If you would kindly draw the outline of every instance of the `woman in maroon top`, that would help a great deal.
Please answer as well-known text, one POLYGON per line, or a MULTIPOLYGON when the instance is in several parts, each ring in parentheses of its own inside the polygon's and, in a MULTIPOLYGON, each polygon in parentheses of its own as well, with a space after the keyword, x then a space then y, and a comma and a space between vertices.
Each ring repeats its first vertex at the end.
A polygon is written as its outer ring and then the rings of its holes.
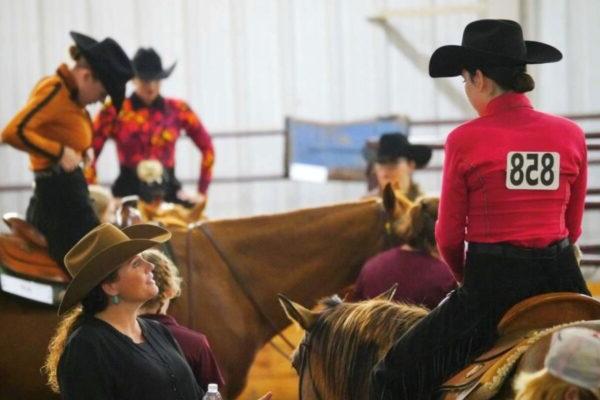
POLYGON ((434 197, 424 197, 419 199, 411 206, 407 217, 399 228, 399 233, 405 243, 401 246, 388 250, 373 257, 366 262, 361 271, 353 295, 353 300, 362 300, 375 297, 389 289, 395 283, 399 284, 394 295, 394 300, 423 305, 429 308, 434 308, 452 290, 456 287, 456 282, 447 265, 440 259, 436 246, 434 231, 435 224, 438 214, 439 199, 434 197))
POLYGON ((435 399, 437 386, 480 354, 496 340, 496 327, 504 312, 524 298, 547 292, 568 291, 589 294, 575 258, 572 245, 580 236, 587 177, 587 159, 585 138, 580 128, 571 121, 534 110, 524 93, 533 89, 534 81, 526 72, 525 65, 559 61, 563 55, 554 47, 538 42, 524 41, 519 23, 506 20, 478 20, 465 27, 461 46, 442 46, 431 57, 429 71, 432 77, 463 76, 466 94, 479 117, 460 126, 450 133, 446 143, 441 200, 436 235, 439 250, 462 285, 416 326, 399 339, 374 370, 373 399, 435 399), (468 242, 468 252, 464 255, 464 241, 468 242))
POLYGON ((154 265, 154 279, 158 288, 158 295, 144 304, 140 311, 141 317, 161 322, 169 330, 178 343, 194 375, 199 386, 206 391, 209 383, 217 383, 220 389, 225 383, 208 341, 205 335, 181 325, 171 316, 166 314, 171 301, 181 294, 181 280, 177 268, 167 256, 158 250, 154 249, 148 249, 141 254, 144 259, 154 265))

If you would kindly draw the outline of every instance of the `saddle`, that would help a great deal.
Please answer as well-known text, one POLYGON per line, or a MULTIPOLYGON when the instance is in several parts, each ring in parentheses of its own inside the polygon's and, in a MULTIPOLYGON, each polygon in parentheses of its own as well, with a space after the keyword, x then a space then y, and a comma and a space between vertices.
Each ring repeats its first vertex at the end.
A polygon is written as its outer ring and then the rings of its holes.
POLYGON ((561 292, 540 295, 529 298, 517 304, 507 311, 498 325, 499 339, 492 348, 483 354, 443 384, 440 389, 444 400, 460 400, 467 399, 487 400, 496 395, 524 352, 532 345, 545 336, 569 324, 587 320, 600 319, 600 302, 591 297, 574 293, 561 292))
POLYGON ((48 244, 45 237, 38 229, 28 222, 16 212, 9 212, 4 214, 2 218, 13 234, 36 246, 43 248, 47 248, 48 244))
POLYGON ((27 222, 16 213, 5 213, 2 218, 11 231, 11 234, 0 234, 0 289, 5 292, 39 302, 50 304, 58 304, 70 278, 62 267, 57 264, 48 254, 46 238, 35 227, 27 222))

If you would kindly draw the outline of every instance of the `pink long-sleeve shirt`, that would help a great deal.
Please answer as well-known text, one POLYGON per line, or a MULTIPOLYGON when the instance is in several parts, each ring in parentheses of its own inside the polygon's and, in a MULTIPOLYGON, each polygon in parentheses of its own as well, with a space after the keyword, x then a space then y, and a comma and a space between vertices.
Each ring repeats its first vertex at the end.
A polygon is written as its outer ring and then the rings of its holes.
POLYGON ((520 247, 541 248, 567 236, 573 244, 580 236, 587 181, 587 153, 584 133, 579 126, 567 119, 534 110, 528 98, 522 94, 509 92, 490 100, 484 115, 455 128, 448 136, 446 142, 441 199, 436 231, 436 240, 441 254, 459 281, 463 275, 465 242, 496 243, 509 243, 520 247), (523 188, 529 182, 537 189, 523 188))

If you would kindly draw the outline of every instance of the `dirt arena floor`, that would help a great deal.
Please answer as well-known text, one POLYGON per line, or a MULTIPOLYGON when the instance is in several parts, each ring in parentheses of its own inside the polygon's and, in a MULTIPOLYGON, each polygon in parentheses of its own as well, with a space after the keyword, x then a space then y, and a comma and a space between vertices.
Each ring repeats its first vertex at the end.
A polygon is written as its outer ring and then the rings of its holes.
MULTIPOLYGON (((240 400, 255 400, 268 391, 272 391, 274 400, 293 400, 298 399, 298 378, 294 369, 292 368, 290 360, 285 358, 274 349, 271 345, 267 344, 258 354, 250 371, 246 388, 237 399, 240 400)), ((303 329, 293 325, 286 329, 283 333, 293 344, 298 344, 303 336, 303 329)), ((291 355, 291 350, 278 336, 272 340, 277 346, 291 355)))

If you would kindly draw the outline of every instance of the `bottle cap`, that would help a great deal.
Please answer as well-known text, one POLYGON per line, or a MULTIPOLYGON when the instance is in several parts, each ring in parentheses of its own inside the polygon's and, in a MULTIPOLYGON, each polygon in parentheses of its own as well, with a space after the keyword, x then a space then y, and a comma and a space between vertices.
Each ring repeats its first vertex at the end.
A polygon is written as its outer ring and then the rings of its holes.
POLYGON ((208 383, 208 392, 211 393, 217 393, 218 391, 218 384, 214 383, 210 383, 209 385, 208 383))

